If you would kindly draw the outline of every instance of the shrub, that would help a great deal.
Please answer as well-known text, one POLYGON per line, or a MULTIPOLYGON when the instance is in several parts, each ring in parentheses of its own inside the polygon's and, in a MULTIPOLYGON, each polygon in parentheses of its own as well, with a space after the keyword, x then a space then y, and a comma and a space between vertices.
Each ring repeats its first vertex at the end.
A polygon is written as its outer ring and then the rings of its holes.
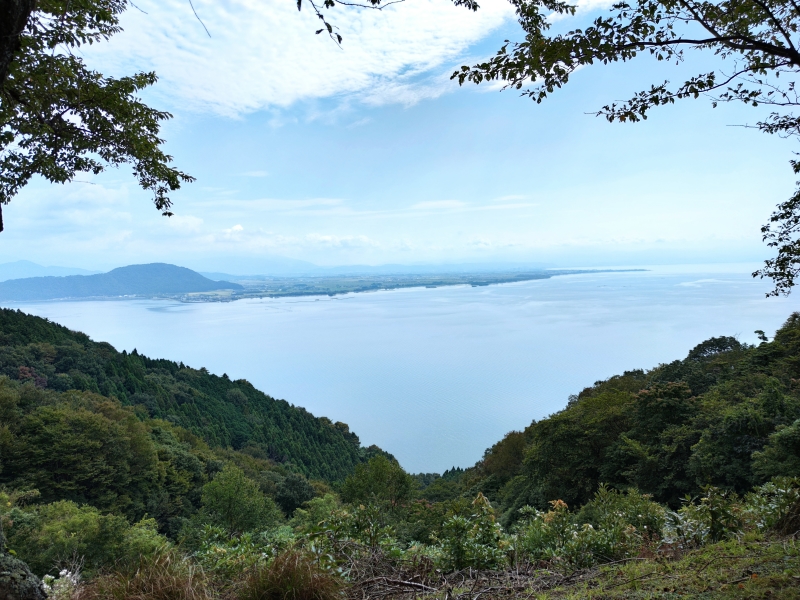
POLYGON ((567 504, 560 499, 550 502, 552 509, 546 512, 539 511, 531 507, 523 507, 520 511, 522 518, 517 528, 518 534, 518 547, 522 554, 533 560, 548 560, 563 561, 568 565, 585 566, 595 561, 588 539, 594 530, 592 525, 588 524, 582 529, 577 526, 574 516, 569 512, 567 504))
POLYGON ((116 515, 103 515, 98 509, 88 506, 79 506, 69 501, 61 501, 25 509, 12 509, 8 516, 13 525, 8 531, 9 544, 30 566, 33 571, 39 573, 55 572, 71 561, 80 560, 88 574, 121 561, 134 564, 142 556, 152 555, 168 541, 156 531, 156 522, 148 518, 131 527, 124 517, 116 515))
POLYGON ((405 472, 396 460, 391 460, 379 454, 370 459, 368 463, 357 465, 354 473, 346 478, 341 488, 342 499, 346 502, 355 504, 360 503, 364 504, 368 503, 379 504, 385 509, 393 511, 410 499, 416 484, 415 479, 405 472))
POLYGON ((607 529, 632 526, 641 537, 659 537, 665 522, 665 509, 660 505, 652 500, 651 494, 639 494, 637 490, 630 490, 623 492, 618 491, 601 484, 591 501, 582 507, 577 516, 578 523, 588 522, 598 529, 607 529))
POLYGON ((257 543, 254 535, 249 533, 243 534, 237 537, 231 537, 223 528, 206 525, 201 528, 199 535, 199 547, 193 556, 206 572, 211 573, 215 576, 229 579, 237 576, 260 561, 265 561, 269 556, 268 549, 257 543))
POLYGON ((756 488, 745 496, 744 509, 745 519, 759 530, 775 529, 784 534, 792 534, 800 529, 800 478, 794 477, 776 477, 771 481, 756 488))
POLYGON ((505 560, 505 552, 501 546, 502 532, 500 525, 496 521, 491 506, 485 496, 481 492, 472 503, 472 514, 468 516, 453 515, 443 524, 440 543, 443 568, 459 570, 468 567, 483 569, 493 569, 503 564, 505 560))
POLYGON ((701 546, 709 542, 716 542, 740 534, 744 525, 742 508, 735 493, 724 491, 712 486, 707 486, 698 504, 688 495, 684 500, 684 505, 676 512, 669 512, 664 532, 666 541, 685 548, 701 546))
POLYGON ((142 560, 135 571, 123 570, 95 578, 92 582, 79 588, 71 600, 211 600, 212 597, 204 574, 187 559, 170 550, 166 550, 142 560))
POLYGON ((58 577, 50 575, 45 575, 42 579, 42 583, 48 598, 52 600, 71 600, 79 588, 81 580, 79 569, 73 566, 72 570, 68 569, 64 569, 59 572, 58 577))
POLYGON ((790 474, 800 473, 800 418, 789 425, 779 425, 769 437, 766 445, 762 451, 753 452, 753 471, 758 475, 765 478, 790 474))
POLYGON ((299 474, 295 473, 289 473, 284 479, 277 484, 275 500, 287 516, 292 516, 296 509, 315 497, 315 491, 306 478, 299 474))
POLYGON ((297 508, 289 524, 297 531, 301 533, 309 533, 322 525, 339 506, 339 502, 336 496, 332 493, 328 493, 323 496, 314 498, 305 502, 301 508, 297 508))
POLYGON ((521 552, 531 560, 552 560, 563 563, 567 568, 584 568, 596 564, 630 557, 638 553, 642 545, 660 536, 665 520, 665 510, 647 496, 634 491, 620 492, 601 485, 593 499, 576 514, 571 514, 563 501, 557 500, 551 502, 552 509, 546 513, 528 507, 522 508, 523 520, 518 527, 518 546, 521 552))
POLYGON ((322 568, 311 557, 296 550, 290 549, 278 555, 269 563, 260 563, 251 568, 237 586, 235 596, 236 600, 334 600, 340 597, 342 586, 339 578, 322 568))

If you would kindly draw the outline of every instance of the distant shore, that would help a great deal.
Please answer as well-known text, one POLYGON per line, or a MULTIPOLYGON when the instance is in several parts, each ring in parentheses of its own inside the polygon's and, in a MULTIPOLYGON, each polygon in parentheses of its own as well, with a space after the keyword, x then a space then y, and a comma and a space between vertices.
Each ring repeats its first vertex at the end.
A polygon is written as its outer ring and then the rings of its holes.
MULTIPOLYGON (((648 268, 626 269, 563 269, 493 272, 427 274, 339 275, 311 276, 244 276, 240 277, 232 276, 226 281, 213 281, 186 269, 181 269, 205 281, 205 289, 201 291, 159 291, 158 284, 149 286, 151 291, 132 290, 132 293, 104 293, 73 295, 66 290, 63 296, 38 297, 36 288, 28 296, 0 298, 0 303, 39 302, 149 300, 171 300, 186 303, 229 302, 245 299, 323 296, 330 297, 347 294, 415 288, 432 288, 466 285, 477 287, 546 279, 559 276, 606 273, 647 272, 648 268)), ((83 276, 67 277, 45 277, 12 281, 0 285, 23 283, 30 285, 34 280, 48 284, 64 279, 84 280, 83 276)), ((105 277, 95 275, 90 278, 105 277)))
POLYGON ((645 272, 649 269, 598 269, 566 270, 534 270, 522 272, 496 272, 410 275, 406 274, 388 275, 313 276, 305 277, 265 277, 237 279, 233 281, 242 286, 244 290, 223 290, 185 294, 178 297, 170 296, 183 302, 225 302, 243 299, 315 296, 334 296, 344 294, 412 288, 434 288, 461 285, 470 285, 474 287, 547 279, 558 276, 600 273, 645 272))

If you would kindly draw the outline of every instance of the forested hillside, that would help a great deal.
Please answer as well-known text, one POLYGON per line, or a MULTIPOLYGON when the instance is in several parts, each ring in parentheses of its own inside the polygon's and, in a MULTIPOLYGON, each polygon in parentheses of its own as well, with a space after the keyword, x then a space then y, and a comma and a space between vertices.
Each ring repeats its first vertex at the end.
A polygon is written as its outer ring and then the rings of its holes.
MULTIPOLYGON (((212 447, 231 448, 258 458, 267 459, 283 464, 309 477, 333 481, 341 480, 374 451, 361 448, 358 437, 343 423, 315 417, 304 409, 270 397, 255 388, 245 380, 232 381, 226 376, 211 375, 205 368, 196 369, 167 360, 149 358, 137 353, 117 352, 110 344, 93 342, 89 337, 43 319, 12 310, 0 309, 0 373, 13 381, 28 382, 37 389, 50 392, 85 391, 116 399, 124 406, 134 407, 140 415, 184 428, 212 447)), ((0 474, 0 481, 12 476, 7 470, 0 474)))
POLYGON ((508 436, 487 450, 482 460, 458 478, 458 483, 437 479, 423 493, 430 498, 441 498, 443 493, 482 492, 494 502, 508 525, 519 518, 519 508, 529 505, 544 509, 551 500, 560 499, 573 507, 589 502, 602 482, 617 489, 636 489, 676 509, 686 495, 698 496, 706 484, 741 493, 778 475, 800 475, 800 314, 794 313, 772 339, 755 346, 741 343, 730 336, 709 339, 691 350, 685 358, 644 371, 632 371, 600 381, 571 397, 565 409, 508 436))
POLYGON ((772 340, 752 347, 729 337, 713 338, 695 347, 684 360, 612 377, 571 397, 565 409, 497 442, 474 467, 412 476, 379 448, 362 449, 348 429, 261 394, 247 383, 166 361, 125 354, 44 320, 11 311, 0 311, 0 586, 11 576, 37 582, 20 561, 46 578, 49 596, 57 600, 129 600, 309 598, 324 600, 430 597, 494 600, 511 597, 572 598, 774 597, 800 600, 800 314, 793 314, 772 340), (329 480, 308 480, 303 473, 329 480))

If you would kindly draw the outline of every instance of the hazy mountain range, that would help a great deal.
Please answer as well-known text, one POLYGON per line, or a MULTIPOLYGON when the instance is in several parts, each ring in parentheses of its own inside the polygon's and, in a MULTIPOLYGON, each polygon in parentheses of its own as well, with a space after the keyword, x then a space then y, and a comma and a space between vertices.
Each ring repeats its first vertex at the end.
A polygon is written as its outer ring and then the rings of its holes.
POLYGON ((0 282, 0 301, 29 301, 97 297, 143 296, 175 295, 222 290, 243 290, 241 285, 225 281, 213 281, 187 268, 161 263, 144 264, 118 268, 103 274, 33 277, 9 280, 0 282))
POLYGON ((0 282, 8 280, 24 278, 54 276, 85 275, 91 275, 101 272, 77 268, 57 266, 43 266, 27 260, 18 261, 0 264, 0 282))
MULTIPOLYGON (((549 263, 473 263, 418 264, 406 265, 402 264, 322 266, 305 261, 276 256, 257 259, 232 260, 203 267, 195 266, 194 271, 205 277, 214 281, 233 281, 275 277, 312 277, 364 275, 412 275, 503 272, 513 272, 548 269, 557 266, 549 263)), ((103 272, 70 267, 56 266, 43 266, 27 260, 18 261, 0 264, 0 282, 16 279, 53 276, 88 275, 98 274, 103 272)))

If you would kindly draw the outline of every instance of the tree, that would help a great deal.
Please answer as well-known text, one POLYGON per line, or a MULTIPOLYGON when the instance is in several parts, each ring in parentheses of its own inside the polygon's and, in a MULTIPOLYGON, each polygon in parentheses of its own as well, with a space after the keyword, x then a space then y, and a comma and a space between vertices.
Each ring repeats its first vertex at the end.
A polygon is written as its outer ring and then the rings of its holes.
MULTIPOLYGON (((451 76, 460 83, 492 80, 505 81, 507 88, 515 89, 539 103, 567 83, 574 72, 584 66, 631 60, 645 52, 660 60, 680 62, 689 56, 686 50, 704 50, 728 60, 729 70, 720 69, 697 75, 679 85, 671 87, 669 81, 657 83, 623 103, 606 105, 595 113, 613 122, 636 122, 646 118, 651 108, 686 98, 709 97, 714 107, 721 102, 742 102, 751 106, 768 105, 773 111, 753 126, 764 132, 788 137, 800 135, 800 117, 790 112, 800 101, 794 82, 800 70, 800 3, 794 0, 622 0, 585 30, 577 29, 564 34, 550 35, 551 15, 575 15, 576 7, 560 0, 510 0, 516 9, 518 20, 526 34, 524 41, 505 43, 493 58, 471 67, 463 66, 451 76)), ((800 272, 800 192, 799 188, 793 197, 779 205, 762 231, 764 241, 778 252, 754 276, 772 278, 776 288, 768 295, 788 294, 800 272)), ((791 161, 795 173, 800 173, 800 161, 791 161)))
POLYGON ((232 534, 264 530, 278 523, 283 517, 273 500, 262 493, 255 482, 248 478, 241 469, 229 463, 214 479, 203 487, 202 496, 203 507, 213 523, 224 527, 232 534))
MULTIPOLYGON (((170 194, 195 178, 170 166, 173 158, 163 152, 159 135, 161 123, 172 116, 168 113, 154 109, 139 101, 137 94, 157 81, 155 72, 141 73, 116 79, 91 70, 75 52, 80 46, 105 41, 120 30, 119 17, 131 3, 127 0, 0 0, 0 233, 3 229, 2 209, 36 174, 54 183, 70 182, 81 172, 99 174, 111 166, 130 165, 141 187, 152 193, 155 206, 166 216, 172 216, 170 194)), ((326 32, 339 45, 343 39, 323 12, 338 5, 380 9, 403 0, 368 0, 363 4, 339 0, 324 0, 321 4, 306 0, 324 26, 315 33, 326 32)), ((477 10, 476 0, 453 0, 455 5, 477 10)), ((297 0, 298 11, 302 8, 302 0, 297 0)))
POLYGON ((397 508, 411 497, 415 484, 413 477, 405 472, 397 462, 389 459, 382 455, 376 455, 365 464, 357 465, 354 473, 347 477, 341 489, 341 494, 343 501, 351 503, 375 503, 393 510, 397 508))
POLYGON ((292 516, 296 509, 316 496, 314 489, 305 477, 296 473, 290 473, 277 484, 277 493, 275 497, 276 502, 288 516, 292 516))
POLYGON ((170 118, 171 114, 150 108, 136 98, 139 91, 157 82, 155 73, 141 73, 116 79, 91 70, 75 52, 83 45, 104 41, 119 31, 119 15, 127 8, 128 0, 0 0, 0 173, 0 232, 3 228, 2 209, 36 174, 58 184, 72 181, 81 172, 99 174, 110 166, 130 165, 141 187, 151 192, 156 208, 169 217, 171 204, 169 194, 194 178, 170 166, 172 158, 161 150, 160 123, 170 118))

